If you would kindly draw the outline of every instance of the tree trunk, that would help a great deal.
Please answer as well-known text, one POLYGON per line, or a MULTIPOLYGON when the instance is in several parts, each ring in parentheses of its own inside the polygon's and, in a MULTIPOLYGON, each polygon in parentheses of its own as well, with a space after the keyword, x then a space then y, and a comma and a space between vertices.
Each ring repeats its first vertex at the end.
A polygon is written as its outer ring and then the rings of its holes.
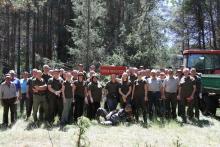
POLYGON ((210 0, 209 6, 210 4, 209 8, 210 22, 212 32, 213 44, 214 49, 217 49, 216 37, 215 26, 213 16, 213 4, 212 0, 210 0))
POLYGON ((21 52, 20 53, 21 45, 21 13, 19 10, 18 17, 18 39, 17 54, 17 74, 20 75, 20 62, 21 62, 20 58, 21 52))
POLYGON ((220 49, 220 0, 217 0, 217 39, 218 45, 218 49, 220 49))
POLYGON ((30 39, 29 41, 30 31, 30 6, 28 3, 28 9, 26 13, 26 46, 25 59, 26 63, 25 64, 25 70, 28 71, 29 71, 29 62, 30 48, 30 41, 29 43, 30 39))

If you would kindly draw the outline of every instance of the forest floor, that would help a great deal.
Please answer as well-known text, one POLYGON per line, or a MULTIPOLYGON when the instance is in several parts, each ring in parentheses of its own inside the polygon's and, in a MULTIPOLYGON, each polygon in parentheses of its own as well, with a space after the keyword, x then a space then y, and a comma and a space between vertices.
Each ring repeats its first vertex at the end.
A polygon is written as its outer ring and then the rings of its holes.
MULTIPOLYGON (((206 117, 202 116, 200 122, 195 122, 191 124, 182 124, 178 122, 174 121, 162 123, 159 121, 154 122, 150 122, 149 126, 145 127, 139 124, 123 124, 119 126, 110 127, 99 125, 96 121, 92 121, 90 127, 86 131, 83 139, 85 146, 98 147, 159 147, 157 146, 166 147, 216 147, 220 146, 220 121, 210 117, 206 117)), ((37 129, 26 130, 28 123, 23 119, 19 119, 15 125, 11 128, 6 130, 0 130, 0 147, 73 147, 77 146, 77 142, 79 135, 79 129, 76 125, 72 125, 66 126, 65 131, 60 131, 58 127, 54 127, 53 129, 49 130, 43 128, 43 126, 37 129)), ((0 123, 2 123, 2 108, 0 108, 0 123)))

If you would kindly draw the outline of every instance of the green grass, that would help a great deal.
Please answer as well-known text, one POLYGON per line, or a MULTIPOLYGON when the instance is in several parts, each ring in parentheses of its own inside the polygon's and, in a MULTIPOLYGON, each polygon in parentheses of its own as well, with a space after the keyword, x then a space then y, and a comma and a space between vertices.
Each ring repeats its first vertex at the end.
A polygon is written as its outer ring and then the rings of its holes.
MULTIPOLYGON (((207 146, 214 147, 220 146, 220 122, 212 118, 202 117, 200 122, 198 124, 190 125, 189 124, 183 125, 174 121, 164 124, 164 125, 158 122, 156 123, 151 123, 149 127, 146 128, 139 124, 123 124, 119 126, 115 127, 110 127, 99 125, 96 121, 92 121, 91 125, 85 134, 85 138, 87 146, 96 147, 155 147, 159 146, 166 147, 175 147, 179 146, 186 147, 202 147, 200 146, 209 147, 207 146)), ((72 147, 76 146, 79 132, 79 128, 75 125, 69 125, 66 132, 60 131, 59 132, 59 128, 54 128, 49 131, 45 129, 41 128, 30 130, 25 130, 29 122, 25 122, 22 118, 11 128, 4 131, 0 131, 0 146, 9 147, 53 147, 72 147)), ((2 109, 0 109, 0 124, 2 120, 2 109)))

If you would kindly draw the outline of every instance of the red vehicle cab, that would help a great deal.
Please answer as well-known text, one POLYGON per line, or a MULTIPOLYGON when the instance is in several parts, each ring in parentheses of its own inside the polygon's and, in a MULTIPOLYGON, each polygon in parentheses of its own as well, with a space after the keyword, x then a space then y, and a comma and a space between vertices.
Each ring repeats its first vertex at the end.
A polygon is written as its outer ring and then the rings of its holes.
POLYGON ((195 68, 200 72, 206 74, 220 74, 220 50, 195 49, 187 49, 183 51, 183 56, 184 56, 183 60, 183 64, 185 67, 192 68, 194 67, 195 68))

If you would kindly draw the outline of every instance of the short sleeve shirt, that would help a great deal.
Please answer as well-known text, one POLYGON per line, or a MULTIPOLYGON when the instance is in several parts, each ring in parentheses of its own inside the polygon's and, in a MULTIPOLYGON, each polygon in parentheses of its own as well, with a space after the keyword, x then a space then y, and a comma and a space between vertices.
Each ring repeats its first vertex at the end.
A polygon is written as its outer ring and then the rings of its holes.
POLYGON ((106 84, 105 88, 108 92, 107 98, 108 97, 115 97, 116 96, 117 97, 118 96, 118 92, 119 84, 118 82, 112 83, 114 82, 110 81, 106 84))
POLYGON ((147 80, 148 87, 149 89, 147 90, 154 92, 160 91, 160 89, 162 85, 162 83, 160 79, 158 78, 155 79, 149 78, 147 80))
POLYGON ((90 82, 88 85, 88 90, 92 91, 91 92, 92 97, 95 102, 100 102, 102 97, 102 86, 98 83, 90 82))
POLYGON ((132 85, 130 81, 126 82, 124 82, 120 83, 119 87, 121 90, 123 94, 127 94, 129 90, 129 89, 132 85))
POLYGON ((180 95, 182 98, 186 98, 190 97, 193 91, 193 86, 196 85, 195 79, 193 77, 189 76, 187 77, 183 76, 180 81, 181 92, 180 95))
POLYGON ((164 79, 163 86, 165 88, 165 92, 172 93, 176 93, 177 91, 177 87, 178 89, 179 82, 178 78, 174 77, 166 77, 168 78, 164 79))
POLYGON ((135 80, 134 84, 135 88, 134 93, 134 98, 139 97, 144 97, 145 95, 145 90, 146 80, 135 80))
POLYGON ((63 84, 65 88, 64 91, 65 98, 69 99, 67 98, 73 98, 72 87, 72 81, 64 81, 63 84))
MULTIPOLYGON (((32 89, 34 86, 44 86, 46 83, 42 77, 41 80, 40 80, 36 78, 35 77, 32 81, 32 87, 33 85, 32 89)), ((46 91, 39 91, 38 94, 46 94, 46 91)))
POLYGON ((75 94, 74 92, 75 96, 79 95, 77 96, 85 97, 85 94, 86 82, 84 81, 81 82, 77 80, 75 81, 74 82, 75 87, 76 85, 75 94))
MULTIPOLYGON (((55 90, 56 91, 58 91, 62 89, 62 86, 63 80, 61 77, 57 79, 53 78, 50 78, 48 81, 48 85, 51 85, 51 88, 55 90)), ((50 92, 50 94, 56 95, 55 94, 50 92)))
POLYGON ((16 87, 16 88, 17 93, 19 89, 20 91, 21 87, 20 80, 18 78, 14 78, 14 80, 12 80, 12 83, 14 83, 16 87))
POLYGON ((49 79, 53 77, 47 74, 43 74, 42 77, 45 81, 47 85, 49 79))

